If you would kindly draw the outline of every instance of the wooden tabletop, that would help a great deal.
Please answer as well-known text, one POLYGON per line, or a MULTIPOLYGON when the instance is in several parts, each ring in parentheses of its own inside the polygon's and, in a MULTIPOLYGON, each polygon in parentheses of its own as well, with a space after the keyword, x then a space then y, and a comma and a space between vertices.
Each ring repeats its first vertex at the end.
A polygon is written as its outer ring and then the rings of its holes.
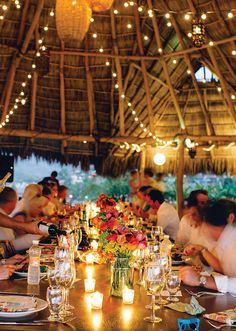
MULTIPOLYGON (((94 269, 94 277, 96 280, 96 290, 104 294, 104 302, 102 311, 94 311, 90 309, 87 303, 88 296, 84 291, 84 284, 83 279, 86 278, 86 265, 77 263, 77 277, 82 280, 75 283, 75 288, 71 290, 70 297, 70 303, 75 306, 74 315, 77 318, 71 322, 71 327, 52 323, 43 326, 27 327, 18 326, 10 327, 0 325, 0 330, 6 329, 15 330, 36 330, 40 331, 55 330, 62 331, 70 330, 93 331, 97 330, 106 331, 124 331, 128 330, 137 331, 153 330, 166 331, 174 331, 178 330, 177 321, 178 318, 192 318, 189 314, 179 313, 163 307, 156 311, 156 315, 162 317, 163 321, 155 325, 145 322, 143 318, 150 315, 150 310, 145 309, 145 305, 150 302, 150 297, 146 293, 143 287, 135 285, 135 301, 133 305, 124 305, 121 299, 109 296, 110 282, 110 271, 108 265, 95 265, 91 267, 94 269)), ((36 292, 40 298, 45 299, 47 286, 47 281, 43 280, 38 287, 27 286, 27 280, 10 280, 8 281, 0 281, 0 291, 28 293, 36 292)), ((205 307, 207 313, 221 311, 227 309, 236 307, 236 299, 229 295, 222 296, 205 296, 198 299, 200 304, 205 307)), ((212 328, 201 317, 200 330, 209 330, 212 328)), ((48 317, 49 313, 48 308, 38 314, 37 319, 44 319, 48 317)), ((181 301, 185 302, 189 302, 190 298, 182 286, 182 296, 181 301)), ((200 289, 194 289, 195 292, 200 289)), ((136 273, 135 277, 139 276, 136 273)))

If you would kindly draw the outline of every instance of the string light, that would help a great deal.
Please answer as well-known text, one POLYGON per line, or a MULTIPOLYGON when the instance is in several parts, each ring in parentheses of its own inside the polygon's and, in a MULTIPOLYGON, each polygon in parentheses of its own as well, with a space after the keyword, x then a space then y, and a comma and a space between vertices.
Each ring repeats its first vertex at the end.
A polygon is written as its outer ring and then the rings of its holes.
POLYGON ((227 15, 229 19, 230 17, 230 19, 234 17, 232 16, 234 16, 232 12, 229 12, 227 15))
POLYGON ((231 54, 234 56, 236 55, 236 50, 233 50, 231 54))
POLYGON ((16 9, 20 9, 21 8, 21 4, 19 0, 17 0, 10 2, 8 5, 4 4, 0 5, 0 12, 2 9, 3 13, 1 13, 0 18, 1 21, 3 21, 7 15, 7 14, 10 9, 12 3, 14 3, 14 4, 16 8, 16 9))

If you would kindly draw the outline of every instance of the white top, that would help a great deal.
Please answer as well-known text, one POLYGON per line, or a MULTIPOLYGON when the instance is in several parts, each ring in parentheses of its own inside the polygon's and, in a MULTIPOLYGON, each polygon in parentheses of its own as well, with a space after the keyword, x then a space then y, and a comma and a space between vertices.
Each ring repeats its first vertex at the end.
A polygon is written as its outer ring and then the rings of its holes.
MULTIPOLYGON (((9 240, 11 241, 15 239, 14 231, 10 228, 0 227, 0 240, 9 240)), ((0 213, 5 214, 3 215, 7 215, 7 214, 4 210, 0 208, 0 213)))
POLYGON ((217 287, 217 290, 220 292, 226 293, 229 292, 235 294, 236 294, 236 278, 234 277, 229 277, 225 275, 217 274, 213 276, 217 287))
POLYGON ((163 202, 160 206, 157 212, 157 221, 158 225, 162 227, 165 234, 169 235, 171 239, 175 239, 178 231, 179 225, 179 217, 177 212, 175 208, 171 205, 169 203, 163 202))
POLYGON ((181 243, 186 244, 200 245, 206 248, 210 251, 212 251, 213 250, 215 245, 216 245, 216 241, 209 235, 209 232, 205 224, 203 222, 200 226, 195 226, 191 216, 190 214, 185 214, 182 218, 179 224, 179 229, 177 234, 176 241, 181 243))

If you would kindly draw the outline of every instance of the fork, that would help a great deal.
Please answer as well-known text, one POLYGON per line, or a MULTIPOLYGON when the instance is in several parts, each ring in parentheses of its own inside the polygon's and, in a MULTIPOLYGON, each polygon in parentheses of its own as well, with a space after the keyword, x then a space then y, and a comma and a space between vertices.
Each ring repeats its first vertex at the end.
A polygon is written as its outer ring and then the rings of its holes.
POLYGON ((219 329, 221 329, 225 327, 236 328, 236 325, 232 325, 226 324, 216 325, 213 323, 207 320, 207 323, 213 327, 213 328, 221 330, 219 329))
POLYGON ((191 295, 196 297, 198 298, 205 295, 221 296, 225 294, 224 293, 216 292, 201 291, 197 292, 192 292, 191 290, 185 289, 185 291, 191 295))

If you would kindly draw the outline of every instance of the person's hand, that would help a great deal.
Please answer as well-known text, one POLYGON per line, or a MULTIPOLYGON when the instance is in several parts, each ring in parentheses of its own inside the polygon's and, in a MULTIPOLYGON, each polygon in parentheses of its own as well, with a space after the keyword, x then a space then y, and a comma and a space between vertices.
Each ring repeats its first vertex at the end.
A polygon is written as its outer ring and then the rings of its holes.
POLYGON ((10 278, 14 272, 16 268, 15 266, 11 265, 3 265, 1 266, 0 267, 0 280, 5 280, 10 278))
POLYGON ((191 286, 199 286, 200 278, 200 274, 194 267, 190 266, 188 266, 180 268, 179 274, 181 279, 184 284, 191 286))
POLYGON ((4 264, 8 265, 12 265, 19 264, 24 260, 25 260, 25 256, 18 254, 16 254, 16 255, 7 259, 6 258, 6 263, 4 264))
POLYGON ((24 223, 22 226, 22 230, 23 228, 25 232, 28 233, 32 234, 43 235, 43 233, 39 230, 38 225, 39 221, 31 221, 33 222, 24 223))
POLYGON ((191 244, 187 245, 184 249, 183 254, 186 255, 190 256, 189 255, 195 256, 201 252, 204 247, 200 245, 192 245, 191 244))

